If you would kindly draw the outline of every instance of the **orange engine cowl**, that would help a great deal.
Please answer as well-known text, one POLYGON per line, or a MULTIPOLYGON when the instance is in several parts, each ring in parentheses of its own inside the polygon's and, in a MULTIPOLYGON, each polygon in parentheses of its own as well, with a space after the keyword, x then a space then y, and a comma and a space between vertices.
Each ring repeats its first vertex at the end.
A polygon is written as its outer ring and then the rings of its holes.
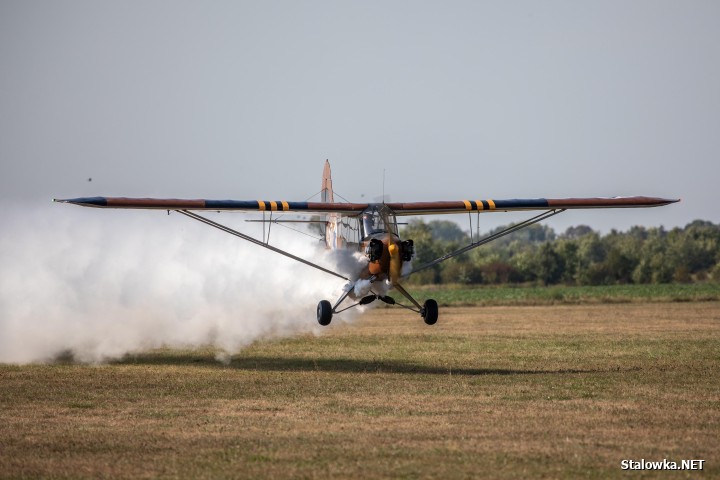
POLYGON ((372 248, 365 249, 370 259, 368 266, 368 270, 371 275, 380 276, 384 274, 388 276, 393 282, 399 280, 402 263, 400 248, 391 238, 381 240, 377 239, 371 240, 372 248))

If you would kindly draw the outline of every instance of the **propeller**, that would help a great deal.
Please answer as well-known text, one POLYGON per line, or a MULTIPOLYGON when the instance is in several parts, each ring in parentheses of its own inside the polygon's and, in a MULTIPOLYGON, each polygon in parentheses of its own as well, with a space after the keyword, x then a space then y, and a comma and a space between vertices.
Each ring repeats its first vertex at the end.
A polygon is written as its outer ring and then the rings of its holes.
POLYGON ((398 285, 401 277, 402 261, 401 257, 400 246, 396 243, 395 243, 390 235, 388 235, 388 252, 390 256, 389 275, 392 285, 398 285))

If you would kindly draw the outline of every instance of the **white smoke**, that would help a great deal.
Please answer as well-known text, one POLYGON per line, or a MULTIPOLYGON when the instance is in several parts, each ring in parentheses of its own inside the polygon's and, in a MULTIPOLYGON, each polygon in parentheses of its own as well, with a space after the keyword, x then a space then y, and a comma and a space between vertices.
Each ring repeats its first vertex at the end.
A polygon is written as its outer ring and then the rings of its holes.
MULTIPOLYGON (((0 363, 24 363, 49 361, 69 351, 77 361, 98 362, 121 357, 127 353, 164 346, 189 348, 213 345, 223 350, 217 360, 226 362, 229 355, 260 338, 291 335, 304 332, 321 332, 315 317, 317 302, 323 298, 333 302, 341 294, 345 281, 174 213, 168 217, 165 212, 104 210, 57 204, 31 208, 2 204, 0 214, 0 363)), ((320 242, 273 226, 271 243, 333 270, 357 267, 356 261, 337 254, 328 256, 320 242)), ((258 224, 246 224, 242 215, 227 213, 212 217, 232 227, 262 237, 258 224)), ((333 317, 333 325, 351 319, 355 309, 333 317)))

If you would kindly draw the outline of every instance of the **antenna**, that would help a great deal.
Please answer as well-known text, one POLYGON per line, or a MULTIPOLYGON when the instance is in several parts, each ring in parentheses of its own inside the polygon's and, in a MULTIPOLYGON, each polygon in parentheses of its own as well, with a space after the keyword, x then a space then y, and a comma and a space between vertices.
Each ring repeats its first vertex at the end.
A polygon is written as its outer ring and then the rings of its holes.
POLYGON ((382 203, 385 204, 385 169, 383 169, 383 174, 382 193, 382 203))

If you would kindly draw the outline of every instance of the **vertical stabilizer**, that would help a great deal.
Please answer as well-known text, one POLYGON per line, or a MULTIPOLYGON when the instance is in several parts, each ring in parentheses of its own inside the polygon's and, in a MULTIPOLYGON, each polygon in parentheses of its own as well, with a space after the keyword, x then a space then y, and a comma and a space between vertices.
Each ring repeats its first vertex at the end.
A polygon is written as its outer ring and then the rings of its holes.
POLYGON ((326 203, 334 203, 334 199, 332 186, 331 171, 330 165, 327 159, 323 171, 322 185, 321 192, 321 202, 326 203))
MULTIPOLYGON (((340 219, 339 215, 335 213, 331 213, 327 215, 325 225, 325 237, 326 247, 330 249, 335 249, 342 248, 345 242, 343 238, 339 235, 338 228, 338 223, 340 219)), ((334 203, 334 198, 332 184, 330 162, 326 160, 323 172, 321 195, 321 201, 324 203, 334 203)))

